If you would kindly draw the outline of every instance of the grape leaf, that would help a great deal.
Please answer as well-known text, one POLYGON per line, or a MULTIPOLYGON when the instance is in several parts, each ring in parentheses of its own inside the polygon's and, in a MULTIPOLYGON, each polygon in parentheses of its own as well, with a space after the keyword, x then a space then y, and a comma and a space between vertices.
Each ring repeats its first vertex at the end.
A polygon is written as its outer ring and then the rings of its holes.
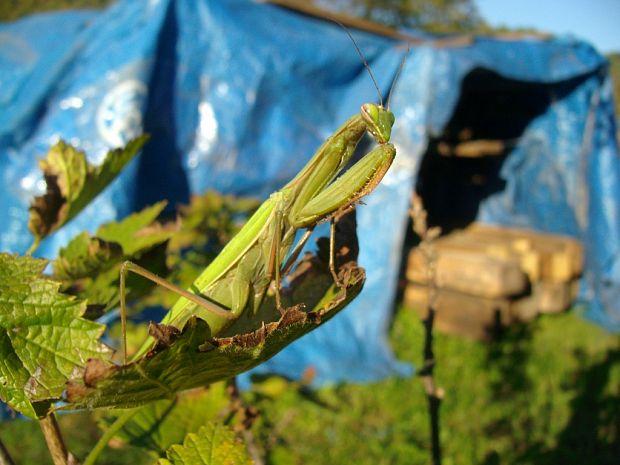
POLYGON ((32 402, 59 398, 65 387, 66 381, 82 369, 90 358, 102 359, 109 354, 109 349, 98 341, 105 326, 80 318, 86 307, 84 302, 58 292, 60 284, 40 275, 48 262, 27 256, 23 257, 0 253, 0 398, 13 408, 31 417, 37 416, 32 402))
MULTIPOLYGON (((289 308, 281 315, 277 309, 273 297, 267 298, 256 315, 245 315, 237 320, 224 336, 212 337, 207 323, 197 318, 190 319, 182 331, 174 331, 167 326, 153 325, 160 333, 168 331, 169 342, 159 344, 143 357, 123 367, 101 362, 88 363, 83 379, 74 379, 68 383, 66 409, 110 407, 125 408, 134 407, 151 401, 169 397, 178 391, 228 379, 267 360, 293 341, 327 321, 341 310, 361 291, 365 277, 364 271, 351 259, 338 267, 342 287, 336 286, 327 267, 327 258, 323 252, 327 245, 325 240, 316 255, 307 254, 301 262, 292 277, 290 286, 283 295, 289 308)), ((345 247, 349 252, 357 251, 356 245, 350 243, 345 247)))
POLYGON ((46 194, 34 198, 30 207, 29 228, 35 238, 36 243, 61 227, 73 218, 101 192, 119 173, 122 169, 138 152, 147 140, 147 136, 141 136, 131 141, 123 148, 109 151, 101 165, 97 166, 90 165, 87 161, 85 153, 61 141, 52 146, 46 158, 39 161, 47 186, 46 194))
POLYGON ((178 251, 191 247, 206 252, 207 257, 202 266, 211 261, 223 247, 241 228, 240 218, 247 219, 258 207, 260 203, 257 199, 249 197, 238 197, 231 195, 223 195, 213 191, 209 191, 202 195, 193 195, 189 205, 184 205, 179 207, 182 222, 179 232, 172 238, 170 246, 171 250, 178 251))
POLYGON ((71 240, 68 245, 60 250, 58 258, 53 262, 53 276, 57 279, 64 281, 72 281, 87 277, 94 277, 126 259, 134 259, 142 253, 168 240, 174 233, 173 228, 165 228, 154 222, 168 202, 162 201, 129 216, 119 222, 114 222, 103 225, 98 229, 94 236, 90 236, 85 232, 78 235, 71 240))
MULTIPOLYGON (((60 250, 58 258, 53 262, 53 277, 61 281, 66 292, 87 300, 89 304, 87 318, 92 319, 96 318, 119 303, 119 286, 118 282, 121 263, 125 260, 130 260, 161 275, 166 275, 166 243, 176 231, 176 225, 163 226, 155 221, 166 205, 166 201, 162 201, 131 215, 119 222, 102 225, 92 237, 85 233, 79 234, 64 248, 60 250)), ((128 297, 133 299, 153 288, 153 283, 129 274, 127 282, 128 297)))
POLYGON ((167 452, 167 459, 161 458, 156 465, 227 465, 231 464, 240 465, 252 465, 253 462, 249 456, 246 447, 229 427, 215 423, 211 423, 202 427, 198 432, 187 435, 182 445, 173 445, 167 452))

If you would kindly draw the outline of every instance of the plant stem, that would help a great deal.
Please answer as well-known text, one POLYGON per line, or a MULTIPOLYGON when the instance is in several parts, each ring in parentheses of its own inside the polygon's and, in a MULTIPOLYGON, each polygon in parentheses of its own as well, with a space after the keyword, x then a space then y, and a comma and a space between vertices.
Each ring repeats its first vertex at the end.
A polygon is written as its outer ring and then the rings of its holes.
POLYGON ((53 460, 54 465, 72 465, 76 463, 76 461, 72 455, 67 451, 63 438, 54 413, 49 413, 46 417, 39 419, 39 422, 43 432, 48 448, 53 460))
POLYGON ((436 305, 438 292, 436 276, 437 260, 437 252, 434 242, 441 232, 438 227, 428 227, 427 214, 420 197, 413 195, 410 215, 412 219, 414 232, 421 238, 419 248, 425 259, 428 297, 427 312, 423 322, 425 334, 423 353, 424 364, 419 373, 425 390, 428 402, 431 438, 432 465, 441 465, 441 455, 439 409, 444 390, 435 386, 434 376, 435 360, 433 348, 433 327, 436 310, 436 305))
POLYGON ((429 409, 429 414, 431 437, 431 443, 432 461, 433 465, 441 465, 440 427, 439 418, 439 408, 443 394, 443 390, 435 386, 433 374, 435 362, 433 348, 433 334, 432 334, 435 311, 434 305, 429 304, 427 316, 423 322, 425 329, 424 358, 424 366, 421 375, 423 384, 427 397, 429 409))
POLYGON ((433 465, 441 465, 442 458, 441 453, 439 411, 441 400, 443 396, 443 390, 435 385, 434 378, 434 370, 436 362, 434 355, 433 344, 433 329, 436 312, 436 304, 438 291, 436 282, 436 275, 437 255, 433 241, 432 234, 430 236, 427 229, 423 237, 423 245, 427 261, 428 297, 427 314, 423 322, 425 333, 424 346, 423 350, 424 364, 420 373, 427 398, 428 403, 431 438, 431 447, 432 461, 433 465))
POLYGON ((100 454, 104 450, 108 443, 119 430, 132 418, 136 415, 139 409, 133 409, 125 412, 117 418, 111 426, 104 433, 90 452, 84 461, 82 465, 94 465, 100 454))
POLYGON ((3 442, 0 439, 0 465, 15 465, 15 463, 10 455, 3 442))

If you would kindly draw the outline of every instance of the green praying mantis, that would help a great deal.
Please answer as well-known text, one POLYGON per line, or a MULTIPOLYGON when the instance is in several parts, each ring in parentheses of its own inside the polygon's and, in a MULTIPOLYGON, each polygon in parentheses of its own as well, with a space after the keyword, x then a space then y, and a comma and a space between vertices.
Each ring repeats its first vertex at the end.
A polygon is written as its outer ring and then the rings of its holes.
MULTIPOLYGON (((302 170, 280 190, 271 194, 221 252, 196 279, 189 289, 183 289, 131 262, 122 263, 120 278, 120 306, 123 340, 123 361, 127 363, 125 278, 128 272, 134 272, 178 294, 179 298, 160 323, 181 329, 193 315, 208 322, 212 336, 216 336, 246 312, 257 312, 269 287, 273 284, 276 306, 282 312, 280 293, 281 278, 292 266, 317 224, 331 220, 329 269, 336 284, 340 286, 334 263, 335 219, 350 209, 377 186, 390 166, 396 155, 395 146, 389 143, 395 118, 389 107, 389 100, 387 109, 381 104, 366 103, 362 105, 360 113, 351 117, 323 143, 302 170), (356 147, 367 131, 379 145, 338 177, 350 161, 356 147), (293 248, 297 231, 305 228, 305 232, 293 248)), ((148 351, 155 340, 150 336, 134 356, 134 360, 148 351)), ((378 89, 372 72, 364 60, 373 82, 378 89)))

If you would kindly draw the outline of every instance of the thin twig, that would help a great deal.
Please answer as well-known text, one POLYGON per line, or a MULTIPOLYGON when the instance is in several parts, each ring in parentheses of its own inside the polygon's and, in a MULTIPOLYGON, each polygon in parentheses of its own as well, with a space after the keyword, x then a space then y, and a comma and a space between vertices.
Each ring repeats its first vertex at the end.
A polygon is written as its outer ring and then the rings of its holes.
POLYGON ((439 418, 439 407, 444 394, 443 389, 436 386, 434 380, 435 358, 433 348, 433 327, 436 310, 437 293, 436 276, 437 253, 433 242, 440 235, 440 229, 436 227, 428 228, 427 221, 427 213, 424 209, 421 198, 415 195, 412 198, 412 208, 410 215, 413 221, 413 230, 421 239, 419 246, 426 263, 428 294, 427 312, 423 323, 425 331, 425 337, 423 350, 424 364, 419 373, 428 399, 431 439, 432 465, 441 465, 440 427, 439 418))
POLYGON ((54 465, 76 465, 77 463, 76 459, 68 452, 54 413, 52 412, 45 417, 38 420, 42 429, 50 454, 51 454, 54 465))
POLYGON ((12 458, 10 454, 2 441, 0 439, 0 465, 15 465, 15 463, 12 458))

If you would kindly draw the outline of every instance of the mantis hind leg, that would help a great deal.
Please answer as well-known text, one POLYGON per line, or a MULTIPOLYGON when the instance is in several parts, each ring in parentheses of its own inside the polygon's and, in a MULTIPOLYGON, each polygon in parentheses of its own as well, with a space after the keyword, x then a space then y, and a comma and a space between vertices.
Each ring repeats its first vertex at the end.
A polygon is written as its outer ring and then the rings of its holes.
POLYGON ((126 300, 126 276, 128 272, 132 272, 141 276, 187 299, 210 312, 226 319, 233 319, 234 317, 229 311, 222 307, 170 282, 163 278, 130 261, 126 261, 122 263, 120 273, 120 308, 122 339, 123 364, 127 364, 127 349, 126 326, 127 319, 126 300))

